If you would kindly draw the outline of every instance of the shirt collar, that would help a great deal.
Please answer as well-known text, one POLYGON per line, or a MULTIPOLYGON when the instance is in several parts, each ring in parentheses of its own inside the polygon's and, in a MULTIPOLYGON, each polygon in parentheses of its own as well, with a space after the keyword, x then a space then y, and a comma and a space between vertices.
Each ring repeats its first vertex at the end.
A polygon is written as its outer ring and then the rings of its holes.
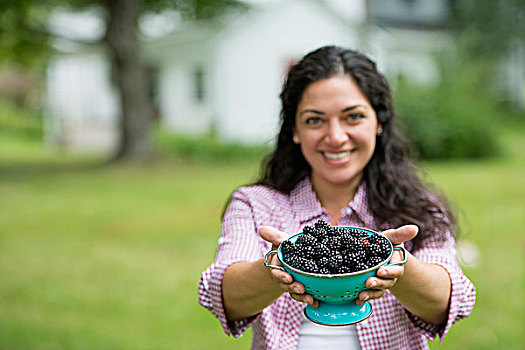
MULTIPOLYGON (((290 199, 293 210, 301 224, 321 216, 326 213, 316 195, 314 191, 309 177, 307 177, 298 183, 290 193, 290 199)), ((375 225, 372 213, 368 205, 366 185, 364 181, 362 181, 358 188, 354 197, 347 207, 343 209, 342 218, 347 215, 355 214, 359 220, 363 222, 363 226, 369 228, 373 228, 375 225)))
POLYGON ((309 177, 302 180, 294 187, 290 193, 290 199, 293 211, 299 220, 301 224, 323 215, 324 211, 314 191, 309 177))
POLYGON ((349 204, 347 208, 350 208, 353 213, 363 222, 364 227, 371 228, 375 227, 374 217, 372 212, 369 207, 368 202, 367 189, 366 182, 362 181, 357 190, 352 201, 349 204))

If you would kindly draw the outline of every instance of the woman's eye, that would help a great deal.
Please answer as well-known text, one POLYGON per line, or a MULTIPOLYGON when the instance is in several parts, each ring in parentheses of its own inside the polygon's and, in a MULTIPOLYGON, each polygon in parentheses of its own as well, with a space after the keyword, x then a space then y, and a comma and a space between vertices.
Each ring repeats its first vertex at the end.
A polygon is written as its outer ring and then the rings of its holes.
POLYGON ((363 118, 363 115, 358 113, 354 113, 346 116, 346 118, 347 120, 352 122, 357 121, 363 118))
POLYGON ((306 124, 309 125, 317 125, 321 123, 322 122, 321 118, 317 117, 308 117, 305 121, 306 124))

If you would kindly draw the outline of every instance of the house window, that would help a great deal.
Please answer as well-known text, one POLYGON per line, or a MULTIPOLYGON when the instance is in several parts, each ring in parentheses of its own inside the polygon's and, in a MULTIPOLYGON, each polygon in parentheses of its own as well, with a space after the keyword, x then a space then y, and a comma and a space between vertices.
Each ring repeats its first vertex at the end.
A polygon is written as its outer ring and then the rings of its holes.
POLYGON ((206 95, 205 86, 205 75, 204 71, 202 67, 196 67, 193 72, 193 94, 196 102, 201 103, 203 103, 205 99, 205 93, 206 95))

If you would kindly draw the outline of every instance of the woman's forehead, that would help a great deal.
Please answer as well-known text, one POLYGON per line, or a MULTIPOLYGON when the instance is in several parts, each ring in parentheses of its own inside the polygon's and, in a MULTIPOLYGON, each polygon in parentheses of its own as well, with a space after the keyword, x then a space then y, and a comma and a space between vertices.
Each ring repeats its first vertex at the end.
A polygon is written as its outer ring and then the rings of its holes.
POLYGON ((333 77, 317 81, 307 86, 302 95, 298 105, 298 113, 301 109, 318 107, 328 108, 346 108, 359 105, 366 106, 370 106, 368 99, 363 93, 351 77, 344 75, 338 75, 333 77))

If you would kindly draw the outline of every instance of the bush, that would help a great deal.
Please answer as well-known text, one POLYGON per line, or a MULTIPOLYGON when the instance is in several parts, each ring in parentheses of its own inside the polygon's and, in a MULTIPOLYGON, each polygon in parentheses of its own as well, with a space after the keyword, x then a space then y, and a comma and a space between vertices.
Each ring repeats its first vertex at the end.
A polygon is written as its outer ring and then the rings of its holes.
POLYGON ((467 79, 461 77, 454 79, 445 77, 443 81, 436 86, 430 87, 412 86, 401 79, 395 91, 395 98, 397 114, 407 137, 411 143, 412 151, 416 157, 426 159, 477 158, 494 156, 500 154, 500 148, 498 138, 497 123, 503 119, 501 110, 496 107, 496 103, 479 90, 475 95, 471 85, 467 79))
POLYGON ((4 100, 0 100, 0 133, 13 135, 19 137, 42 140, 43 136, 43 120, 42 115, 38 112, 27 108, 17 107, 11 102, 4 100))
POLYGON ((227 142, 223 142, 211 135, 190 136, 190 135, 171 134, 163 130, 157 130, 155 134, 155 138, 157 146, 161 153, 186 159, 210 161, 221 160, 236 160, 261 158, 269 152, 269 146, 261 145, 246 145, 238 143, 227 142))

